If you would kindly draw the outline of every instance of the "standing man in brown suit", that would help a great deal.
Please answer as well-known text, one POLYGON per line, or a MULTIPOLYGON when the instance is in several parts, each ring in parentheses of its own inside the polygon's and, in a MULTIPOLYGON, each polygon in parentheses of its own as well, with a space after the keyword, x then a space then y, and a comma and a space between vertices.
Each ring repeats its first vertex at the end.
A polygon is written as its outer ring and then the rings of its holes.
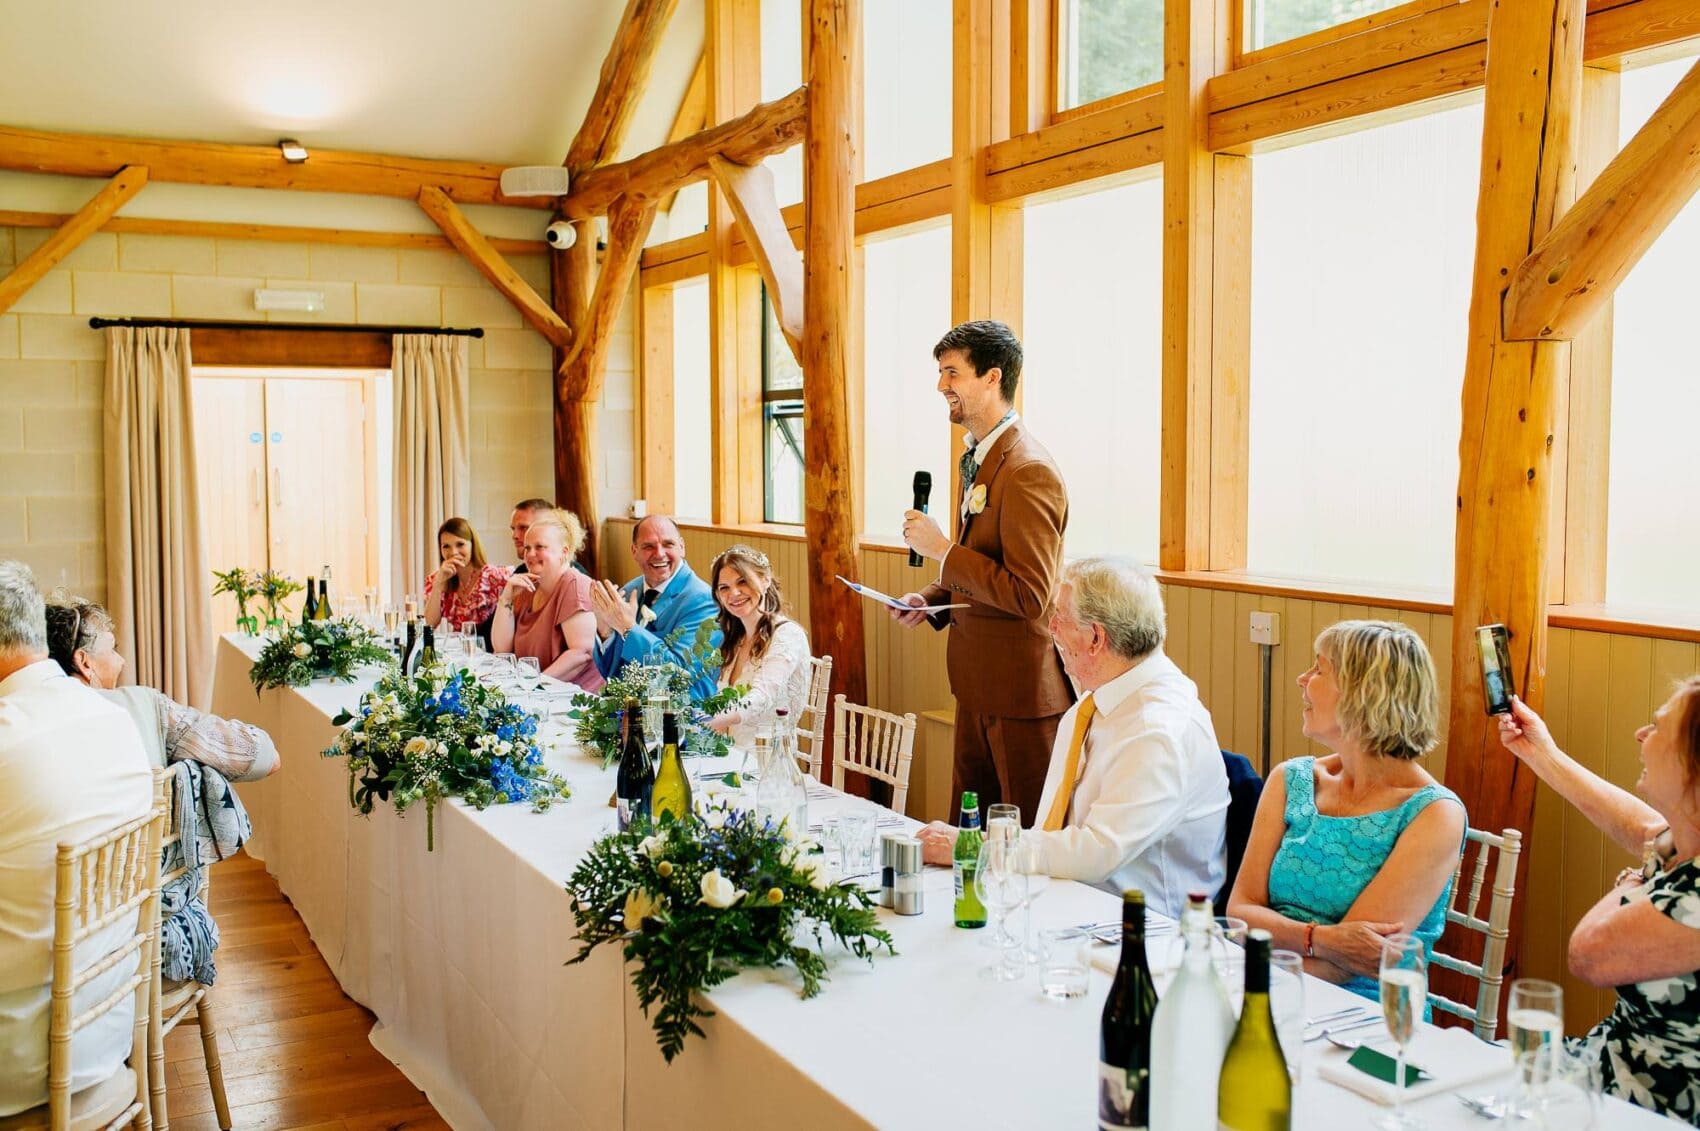
POLYGON ((955 543, 925 512, 906 512, 904 540, 917 553, 942 563, 938 582, 902 599, 913 606, 966 602, 968 607, 926 617, 921 613, 891 613, 907 627, 929 618, 936 630, 950 625, 946 664, 957 705, 954 741, 953 800, 971 788, 984 806, 999 800, 1019 805, 1024 825, 1034 822, 1059 722, 1075 698, 1047 629, 1062 567, 1062 544, 1068 509, 1063 479, 1049 453, 1028 432, 1012 407, 1022 364, 1022 345, 1007 325, 994 321, 971 321, 951 329, 933 350, 939 369, 938 390, 946 400, 951 421, 969 431, 959 466, 962 481, 961 532, 955 543))

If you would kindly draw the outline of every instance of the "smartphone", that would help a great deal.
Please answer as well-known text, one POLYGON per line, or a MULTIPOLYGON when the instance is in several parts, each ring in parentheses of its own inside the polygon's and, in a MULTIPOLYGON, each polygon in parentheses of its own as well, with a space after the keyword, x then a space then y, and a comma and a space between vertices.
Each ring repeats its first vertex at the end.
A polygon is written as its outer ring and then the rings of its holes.
POLYGON ((1477 627, 1477 641, 1483 675, 1484 701, 1485 710, 1490 715, 1510 714, 1511 700, 1515 692, 1509 648, 1509 633, 1504 625, 1498 623, 1477 627))

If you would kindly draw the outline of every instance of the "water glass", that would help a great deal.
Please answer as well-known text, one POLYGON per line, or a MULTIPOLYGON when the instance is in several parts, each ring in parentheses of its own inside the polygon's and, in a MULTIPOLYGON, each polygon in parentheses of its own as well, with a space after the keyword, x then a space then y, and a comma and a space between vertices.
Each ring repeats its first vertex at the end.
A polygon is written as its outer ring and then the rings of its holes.
POLYGON ((858 807, 844 811, 840 816, 840 831, 843 859, 843 872, 846 877, 859 876, 875 870, 876 864, 875 851, 878 813, 872 809, 858 807))
POLYGON ((516 659, 516 670, 522 689, 527 691, 534 690, 539 686, 541 671, 541 666, 538 658, 531 656, 523 656, 516 659))
POLYGON ((1380 961, 1380 994, 1384 1021, 1397 1048, 1395 1082, 1395 1101, 1393 1111, 1376 1124, 1386 1131, 1416 1131, 1427 1125, 1405 1109, 1405 1055, 1425 1008, 1427 992, 1427 956, 1421 940, 1409 934, 1395 934, 1384 939, 1380 961))
POLYGON ((1302 1075, 1303 1033, 1306 1021, 1303 960, 1299 954, 1289 950, 1273 950, 1270 959, 1270 1000, 1279 1042, 1286 1060, 1290 1078, 1296 1086, 1302 1075))
POLYGON ((1040 993, 1048 999, 1061 1001, 1084 997, 1088 987, 1088 968, 1086 950, 1089 940, 1089 932, 1079 927, 1053 927, 1040 930, 1035 948, 1039 956, 1040 993))
POLYGON ((499 652, 494 655, 491 670, 492 678, 497 687, 506 690, 510 689, 514 677, 516 656, 511 652, 499 652))
POLYGON ((1212 944, 1213 959, 1219 976, 1235 997, 1243 995, 1244 969, 1244 946, 1247 938, 1248 926, 1243 919, 1227 916, 1218 916, 1213 919, 1212 944))
POLYGON ((842 828, 840 815, 835 812, 822 815, 819 836, 819 841, 830 863, 836 854, 838 869, 838 875, 842 877, 847 874, 844 860, 842 828))
POLYGON ((475 638, 479 637, 479 623, 471 620, 461 622, 459 626, 459 631, 463 637, 471 638, 475 638))

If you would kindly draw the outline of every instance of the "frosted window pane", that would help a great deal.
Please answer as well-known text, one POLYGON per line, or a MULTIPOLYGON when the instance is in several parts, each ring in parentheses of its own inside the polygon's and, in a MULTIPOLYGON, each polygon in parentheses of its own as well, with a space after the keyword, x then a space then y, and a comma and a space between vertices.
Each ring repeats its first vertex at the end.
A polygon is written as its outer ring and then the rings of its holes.
POLYGON ((708 288, 705 278, 676 284, 673 289, 674 435, 675 506, 677 515, 704 520, 712 518, 711 408, 709 368, 709 319, 708 288))
MULTIPOLYGON (((1696 309, 1693 264, 1700 259, 1700 197, 1685 207, 1621 284, 1616 294, 1613 339, 1611 433, 1606 592, 1607 601, 1687 611, 1700 610, 1700 592, 1693 563, 1700 559, 1700 460, 1695 459, 1694 422, 1700 418, 1700 360, 1691 341, 1696 309)), ((1621 84, 1621 139, 1627 142, 1691 66, 1693 59, 1682 59, 1624 73, 1621 84)))
POLYGON ((951 145, 952 49, 952 6, 949 0, 866 0, 864 7, 864 179, 874 179, 948 157, 951 145))
POLYGON ((1398 6, 1408 0, 1246 0, 1248 44, 1251 49, 1282 42, 1398 6))
POLYGON ((1161 307, 1161 180, 1151 180, 1049 203, 1029 205, 1025 211, 1023 412, 1034 433, 1058 461, 1071 497, 1065 549, 1070 556, 1122 554, 1155 564, 1159 538, 1161 307))
MULTIPOLYGON (((761 0, 760 20, 761 80, 761 98, 763 102, 783 97, 801 85, 802 20, 800 0, 761 0)), ((777 199, 782 206, 800 202, 803 195, 803 150, 800 144, 766 159, 765 163, 774 174, 777 199)))
POLYGON ((950 430, 946 406, 936 390, 938 375, 931 349, 950 327, 950 231, 945 226, 865 244, 864 352, 864 523, 867 533, 896 539, 901 533, 903 514, 912 505, 913 472, 926 469, 933 476, 932 513, 948 512, 951 484, 950 430))
POLYGON ((1458 448, 1482 114, 1478 104, 1255 157, 1253 219, 1248 568, 1256 572, 1363 581, 1451 590, 1458 448))
POLYGON ((1062 37, 1059 43, 1059 106, 1069 109, 1162 80, 1164 0, 1069 0, 1062 10, 1062 37))

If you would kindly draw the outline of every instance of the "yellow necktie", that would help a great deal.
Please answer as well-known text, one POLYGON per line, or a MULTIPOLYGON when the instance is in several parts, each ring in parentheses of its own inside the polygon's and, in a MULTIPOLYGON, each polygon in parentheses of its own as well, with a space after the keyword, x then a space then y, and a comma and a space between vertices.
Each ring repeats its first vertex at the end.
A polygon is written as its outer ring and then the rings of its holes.
POLYGON ((1065 763, 1063 776, 1047 817, 1042 827, 1044 831, 1056 831, 1063 828, 1076 786, 1086 734, 1096 711, 1094 696, 1089 692, 1081 699, 1065 763))

